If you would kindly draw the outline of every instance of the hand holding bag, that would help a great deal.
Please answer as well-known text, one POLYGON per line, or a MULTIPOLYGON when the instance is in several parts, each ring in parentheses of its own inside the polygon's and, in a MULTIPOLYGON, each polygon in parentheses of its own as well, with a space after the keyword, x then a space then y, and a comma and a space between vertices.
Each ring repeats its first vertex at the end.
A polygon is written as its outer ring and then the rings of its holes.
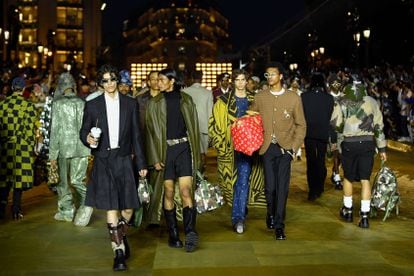
POLYGON ((235 122, 231 127, 231 133, 233 140, 234 149, 247 155, 252 156, 253 153, 260 148, 262 144, 264 139, 263 130, 262 119, 260 115, 254 115, 252 116, 245 116, 238 119, 235 122))
POLYGON ((134 212, 133 218, 131 220, 132 224, 135 228, 140 226, 142 222, 144 204, 148 206, 149 202, 150 204, 150 199, 152 191, 152 189, 147 180, 146 177, 140 177, 139 180, 137 190, 138 197, 140 201, 141 205, 140 208, 135 209, 134 212))
POLYGON ((139 199, 142 205, 143 204, 148 204, 150 201, 150 197, 151 191, 146 178, 144 177, 140 177, 139 180, 137 191, 139 199))

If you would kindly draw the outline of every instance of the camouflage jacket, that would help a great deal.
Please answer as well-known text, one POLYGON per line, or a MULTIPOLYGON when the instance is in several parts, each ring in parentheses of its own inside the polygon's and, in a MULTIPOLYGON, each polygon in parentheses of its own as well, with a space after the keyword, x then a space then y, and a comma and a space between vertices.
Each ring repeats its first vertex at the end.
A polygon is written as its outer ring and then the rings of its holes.
POLYGON ((387 145, 383 131, 383 117, 376 100, 369 96, 365 96, 361 101, 355 101, 345 98, 340 99, 337 104, 335 104, 331 119, 331 124, 342 137, 345 140, 350 137, 364 136, 368 137, 370 136, 375 137, 377 147, 381 151, 385 151, 386 145, 387 145))

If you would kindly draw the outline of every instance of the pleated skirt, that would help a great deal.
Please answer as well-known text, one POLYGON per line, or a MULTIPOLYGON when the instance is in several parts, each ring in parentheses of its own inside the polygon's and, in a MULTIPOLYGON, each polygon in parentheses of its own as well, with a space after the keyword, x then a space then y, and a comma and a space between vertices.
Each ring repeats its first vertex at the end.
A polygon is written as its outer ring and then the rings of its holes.
POLYGON ((131 156, 118 156, 118 150, 112 150, 108 158, 103 158, 95 156, 92 170, 87 189, 85 205, 105 210, 115 210, 134 209, 140 207, 137 190, 136 178, 131 156))

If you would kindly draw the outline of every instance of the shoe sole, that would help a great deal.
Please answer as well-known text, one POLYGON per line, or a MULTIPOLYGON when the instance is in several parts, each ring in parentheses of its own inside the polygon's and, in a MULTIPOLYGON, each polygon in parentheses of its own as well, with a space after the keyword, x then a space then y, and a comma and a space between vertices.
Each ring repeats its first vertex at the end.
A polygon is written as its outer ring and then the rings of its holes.
POLYGON ((127 270, 127 266, 125 265, 123 265, 116 268, 113 268, 114 271, 123 271, 127 270))
POLYGON ((192 252, 197 248, 198 244, 198 236, 196 233, 192 232, 191 232, 187 234, 185 238, 185 248, 186 252, 192 252))
POLYGON ((55 215, 54 218, 56 221, 60 221, 71 222, 73 221, 73 218, 64 217, 60 217, 55 215))

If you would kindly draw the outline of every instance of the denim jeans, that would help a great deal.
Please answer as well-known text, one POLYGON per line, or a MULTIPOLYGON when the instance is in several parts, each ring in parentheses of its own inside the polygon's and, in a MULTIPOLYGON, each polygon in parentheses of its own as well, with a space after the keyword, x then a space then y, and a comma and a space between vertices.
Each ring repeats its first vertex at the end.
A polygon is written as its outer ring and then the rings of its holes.
POLYGON ((232 219, 232 223, 233 225, 240 221, 244 222, 245 218, 245 212, 248 198, 249 190, 249 179, 251 171, 251 161, 252 163, 251 157, 242 153, 235 151, 235 160, 237 167, 237 179, 234 185, 233 190, 233 196, 232 219))

